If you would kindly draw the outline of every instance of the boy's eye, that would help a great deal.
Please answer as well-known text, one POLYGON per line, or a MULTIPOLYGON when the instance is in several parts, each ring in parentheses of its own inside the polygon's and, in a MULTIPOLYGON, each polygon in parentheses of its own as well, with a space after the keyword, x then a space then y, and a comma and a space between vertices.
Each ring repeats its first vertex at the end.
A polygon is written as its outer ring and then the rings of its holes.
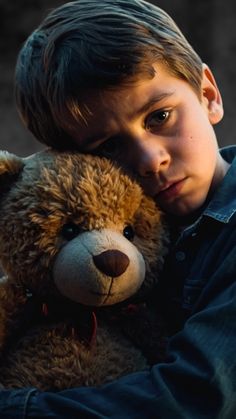
POLYGON ((154 112, 149 115, 148 116, 145 121, 145 126, 147 130, 152 132, 153 131, 158 130, 168 119, 170 115, 170 111, 164 110, 160 110, 154 112))
POLYGON ((119 139, 116 137, 109 139, 100 145, 98 149, 95 151, 97 152, 103 156, 110 158, 114 158, 115 157, 119 154, 121 146, 119 139))

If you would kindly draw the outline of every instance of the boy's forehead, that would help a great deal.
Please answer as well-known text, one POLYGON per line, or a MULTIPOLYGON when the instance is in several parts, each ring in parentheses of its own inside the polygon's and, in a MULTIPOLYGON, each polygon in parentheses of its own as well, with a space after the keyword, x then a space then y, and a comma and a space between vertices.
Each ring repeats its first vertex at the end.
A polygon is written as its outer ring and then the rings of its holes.
POLYGON ((129 80, 123 84, 113 87, 90 91, 87 95, 85 93, 84 100, 85 106, 93 112, 97 111, 97 104, 99 103, 102 108, 107 110, 113 107, 118 108, 121 104, 122 108, 126 105, 130 105, 129 101, 132 101, 134 97, 139 100, 132 102, 132 106, 129 106, 129 110, 132 114, 141 111, 140 105, 143 101, 143 106, 145 106, 145 102, 150 99, 154 90, 157 100, 160 100, 164 97, 169 94, 168 79, 171 78, 173 83, 176 79, 164 65, 158 63, 153 65, 154 71, 154 77, 148 77, 146 73, 129 82, 129 80), (165 78, 166 83, 162 84, 165 78), (140 96, 141 92, 143 96, 140 96))

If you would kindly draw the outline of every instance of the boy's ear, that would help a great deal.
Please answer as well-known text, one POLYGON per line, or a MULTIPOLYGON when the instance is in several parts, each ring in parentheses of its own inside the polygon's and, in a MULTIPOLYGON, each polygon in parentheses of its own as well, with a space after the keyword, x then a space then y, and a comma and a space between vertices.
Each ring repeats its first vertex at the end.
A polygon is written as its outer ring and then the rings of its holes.
POLYGON ((17 156, 6 151, 0 151, 0 198, 3 193, 4 193, 8 191, 16 180, 23 169, 24 165, 24 160, 21 158, 17 156))
POLYGON ((201 89, 202 93, 202 101, 206 104, 207 108, 209 121, 213 125, 218 123, 223 117, 224 112, 222 100, 221 95, 214 77, 212 72, 209 67, 205 64, 203 64, 203 72, 201 89))

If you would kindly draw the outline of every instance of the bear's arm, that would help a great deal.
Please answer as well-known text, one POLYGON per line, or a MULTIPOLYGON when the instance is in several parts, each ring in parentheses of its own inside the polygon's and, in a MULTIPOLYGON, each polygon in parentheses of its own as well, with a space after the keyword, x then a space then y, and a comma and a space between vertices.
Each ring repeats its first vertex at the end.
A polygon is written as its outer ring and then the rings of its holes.
POLYGON ((22 289, 15 286, 9 282, 7 277, 0 278, 0 351, 2 351, 7 343, 9 338, 11 338, 19 328, 22 315, 23 309, 27 300, 27 296, 23 293, 22 289))

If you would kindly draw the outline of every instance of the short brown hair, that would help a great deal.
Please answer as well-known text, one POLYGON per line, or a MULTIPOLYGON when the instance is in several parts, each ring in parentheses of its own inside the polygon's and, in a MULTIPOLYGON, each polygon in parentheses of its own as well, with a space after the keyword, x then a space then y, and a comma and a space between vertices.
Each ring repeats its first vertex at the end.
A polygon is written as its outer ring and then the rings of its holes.
POLYGON ((19 53, 16 69, 15 80, 15 87, 17 107, 25 124, 38 140, 56 148, 73 148, 73 141, 69 135, 70 127, 77 125, 82 116, 82 96, 91 89, 105 89, 131 82, 144 75, 150 78, 154 76, 153 63, 159 60, 167 65, 173 75, 187 81, 199 94, 202 77, 202 61, 185 38, 175 23, 166 12, 154 5, 142 0, 79 0, 62 5, 52 11, 35 31, 31 34, 19 53))

